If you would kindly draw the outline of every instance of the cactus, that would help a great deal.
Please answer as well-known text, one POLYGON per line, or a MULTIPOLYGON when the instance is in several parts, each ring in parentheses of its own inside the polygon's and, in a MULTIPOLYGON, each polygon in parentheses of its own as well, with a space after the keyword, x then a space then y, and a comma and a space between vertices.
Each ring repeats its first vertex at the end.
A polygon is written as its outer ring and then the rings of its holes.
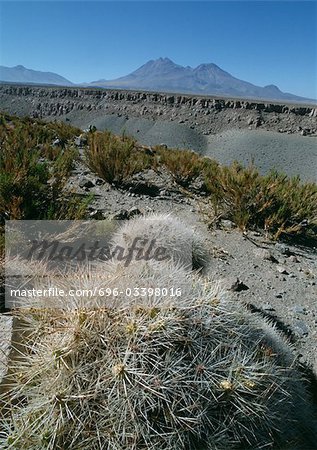
MULTIPOLYGON (((217 285, 183 269, 152 261, 123 267, 113 262, 105 265, 104 270, 110 285, 140 283, 149 288, 155 280, 157 284, 178 280, 186 289, 179 299, 157 294, 154 302, 150 295, 132 300, 123 296, 120 302, 116 295, 105 298, 87 308, 65 303, 63 308, 30 308, 17 311, 17 315, 25 331, 24 350, 12 365, 10 391, 1 398, 6 401, 10 414, 3 409, 1 420, 0 444, 3 449, 42 449, 181 450, 185 449, 214 450, 248 448, 252 449, 270 447, 278 435, 282 441, 292 440, 293 421, 298 407, 303 415, 305 393, 300 375, 292 363, 292 354, 277 331, 270 328, 269 324, 227 299, 217 285), (283 358, 275 354, 278 349, 284 354, 283 358)), ((98 278, 95 273, 87 273, 85 285, 98 278)), ((60 283, 75 284, 81 277, 77 279, 60 279, 60 283)))
POLYGON ((168 254, 174 262, 182 264, 189 270, 195 269, 200 270, 205 268, 209 260, 209 255, 203 240, 201 236, 196 232, 176 218, 170 215, 157 214, 153 214, 145 217, 138 217, 127 222, 125 222, 113 236, 113 244, 121 246, 126 249, 130 247, 136 239, 140 239, 139 243, 142 244, 142 239, 149 243, 154 239, 156 247, 160 247, 166 249, 168 254))
POLYGON ((189 242, 193 242, 193 261, 203 267, 208 259, 201 240, 192 231, 170 216, 152 216, 127 222, 114 234, 113 243, 124 247, 131 246, 135 238, 156 239, 156 244, 167 248, 173 257, 161 263, 152 259, 131 260, 128 265, 118 259, 74 269, 62 275, 54 272, 43 280, 33 279, 33 285, 40 288, 53 286, 66 290, 81 288, 93 293, 88 298, 79 296, 55 298, 51 301, 36 299, 15 313, 20 324, 22 347, 10 368, 8 389, 0 399, 5 406, 0 411, 0 446, 4 449, 137 450, 212 450, 272 448, 274 444, 300 444, 299 434, 312 431, 313 414, 303 378, 295 364, 293 351, 288 342, 271 323, 227 298, 220 285, 191 272, 192 262, 185 258, 183 250, 189 242))

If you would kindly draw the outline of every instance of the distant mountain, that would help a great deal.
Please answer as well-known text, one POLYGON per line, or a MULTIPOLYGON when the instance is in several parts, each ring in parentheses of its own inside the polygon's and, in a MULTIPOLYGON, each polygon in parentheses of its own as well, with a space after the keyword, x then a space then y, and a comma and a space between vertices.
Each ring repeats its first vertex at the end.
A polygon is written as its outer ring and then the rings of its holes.
POLYGON ((11 67, 0 66, 0 82, 23 83, 69 86, 81 86, 86 87, 91 86, 114 89, 137 89, 154 91, 208 95, 266 100, 291 102, 312 103, 316 104, 316 100, 306 98, 283 92, 275 85, 260 87, 248 82, 236 78, 213 63, 201 64, 195 68, 176 64, 168 58, 160 58, 156 60, 151 60, 133 72, 126 76, 111 80, 103 79, 89 83, 74 84, 65 78, 55 73, 37 71, 28 69, 21 65, 11 67))
POLYGON ((90 83, 91 86, 97 86, 107 88, 136 89, 175 92, 194 93, 204 95, 211 95, 273 100, 282 101, 307 102, 316 102, 316 101, 280 91, 278 87, 273 85, 262 87, 257 86, 248 82, 236 78, 213 63, 206 64, 202 64, 195 68, 189 67, 185 67, 176 64, 168 58, 160 58, 156 60, 151 60, 130 74, 126 76, 112 80, 100 80, 90 83))
POLYGON ((0 82, 25 83, 44 84, 66 86, 71 86, 73 83, 61 76, 55 73, 49 72, 44 72, 28 69, 21 65, 13 67, 0 66, 0 82))

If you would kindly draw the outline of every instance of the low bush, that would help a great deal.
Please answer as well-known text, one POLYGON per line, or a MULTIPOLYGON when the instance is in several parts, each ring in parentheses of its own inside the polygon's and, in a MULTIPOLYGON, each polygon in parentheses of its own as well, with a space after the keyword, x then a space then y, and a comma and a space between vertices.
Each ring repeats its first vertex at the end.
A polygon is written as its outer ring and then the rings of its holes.
POLYGON ((159 164, 164 166, 170 171, 174 178, 177 183, 185 187, 186 187, 199 176, 202 172, 203 165, 202 158, 198 154, 193 151, 172 149, 166 149, 162 147, 156 147, 156 151, 158 155, 159 164))
POLYGON ((305 234, 314 231, 317 224, 317 186, 313 183, 301 183, 299 177, 290 178, 276 172, 272 172, 265 176, 261 176, 256 168, 252 165, 246 168, 234 162, 231 166, 220 166, 216 175, 208 185, 214 209, 235 222, 241 229, 256 228, 264 229, 272 234, 276 238, 286 235, 305 234))
POLYGON ((89 144, 86 153, 86 160, 89 167, 109 183, 120 184, 132 175, 151 166, 151 157, 137 147, 135 140, 129 137, 124 137, 115 136, 109 132, 93 132, 89 134, 89 144))
POLYGON ((272 174, 264 178, 265 182, 274 186, 274 190, 275 206, 272 201, 272 206, 270 213, 264 218, 264 228, 271 230, 275 233, 275 238, 285 235, 308 234, 312 233, 316 234, 317 228, 317 185, 314 183, 302 183, 299 177, 289 178, 274 171, 272 174))
POLYGON ((67 140, 75 137, 79 130, 62 124, 51 123, 47 124, 27 118, 23 119, 18 119, 10 116, 2 115, 0 129, 0 143, 1 147, 0 162, 0 217, 10 219, 36 219, 63 218, 65 213, 68 219, 73 213, 75 218, 83 215, 83 202, 77 197, 69 199, 63 188, 78 155, 78 151, 71 145, 66 146, 67 140), (52 145, 52 139, 60 139, 60 144, 64 139, 64 145, 52 145), (66 211, 69 204, 70 209, 66 211))

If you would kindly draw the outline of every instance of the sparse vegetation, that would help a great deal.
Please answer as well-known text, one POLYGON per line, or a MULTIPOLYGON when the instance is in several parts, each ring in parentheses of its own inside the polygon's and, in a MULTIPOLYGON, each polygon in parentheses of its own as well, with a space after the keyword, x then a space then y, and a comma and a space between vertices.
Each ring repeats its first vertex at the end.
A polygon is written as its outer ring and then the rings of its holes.
POLYGON ((93 170, 100 176, 110 183, 119 184, 126 180, 130 176, 146 168, 151 166, 151 157, 144 152, 140 151, 136 144, 135 140, 129 137, 121 136, 123 137, 116 136, 109 132, 91 132, 89 135, 89 147, 86 153, 86 157, 89 167, 93 170))
POLYGON ((208 185, 212 203, 216 211, 220 212, 227 218, 231 219, 242 229, 255 228, 264 229, 272 234, 276 238, 285 235, 307 234, 314 231, 317 225, 317 186, 313 183, 302 183, 298 177, 290 178, 276 172, 272 172, 265 176, 261 176, 256 168, 252 165, 246 168, 236 163, 228 167, 219 167, 216 175, 208 185))
MULTIPOLYGON (((210 196, 211 206, 215 216, 229 218, 242 230, 259 228, 267 231, 275 239, 288 236, 306 237, 310 235, 316 235, 317 219, 317 186, 313 183, 302 183, 298 177, 292 179, 274 172, 262 177, 254 166, 244 168, 236 163, 226 167, 209 158, 202 157, 192 151, 169 149, 160 146, 150 149, 138 145, 134 139, 124 136, 115 136, 109 132, 100 132, 93 130, 87 133, 88 143, 85 149, 86 160, 89 167, 108 182, 117 185, 124 185, 132 175, 149 168, 156 170, 164 168, 171 173, 176 183, 190 190, 192 183, 199 179, 205 192, 210 196)), ((82 202, 75 196, 65 196, 62 189, 78 155, 78 149, 71 143, 75 136, 81 134, 80 130, 65 124, 47 123, 28 118, 23 119, 2 115, 0 119, 0 139, 2 150, 0 157, 0 213, 8 218, 80 218, 84 213, 86 202, 82 202)))
POLYGON ((0 215, 8 219, 40 219, 63 218, 82 218, 86 203, 73 196, 71 198, 62 190, 73 167, 74 162, 78 156, 78 152, 76 148, 67 142, 81 131, 60 123, 45 123, 27 118, 23 119, 18 119, 10 116, 2 115, 0 129, 0 143, 1 147, 0 162, 0 215), (57 143, 53 144, 54 139, 57 143))
POLYGON ((229 166, 221 166, 215 161, 209 158, 204 158, 193 152, 184 150, 168 149, 158 146, 148 154, 130 138, 114 136, 109 132, 90 134, 90 144, 86 154, 89 166, 108 182, 122 183, 135 173, 150 167, 156 169, 164 167, 172 174, 175 182, 184 187, 190 188, 190 184, 200 177, 204 183, 204 189, 210 197, 212 206, 217 215, 232 219, 241 230, 256 228, 266 230, 275 239, 286 236, 306 236, 310 234, 316 234, 317 220, 317 186, 313 183, 302 183, 298 177, 290 178, 274 171, 263 177, 253 165, 245 168, 237 163, 233 163, 229 166))

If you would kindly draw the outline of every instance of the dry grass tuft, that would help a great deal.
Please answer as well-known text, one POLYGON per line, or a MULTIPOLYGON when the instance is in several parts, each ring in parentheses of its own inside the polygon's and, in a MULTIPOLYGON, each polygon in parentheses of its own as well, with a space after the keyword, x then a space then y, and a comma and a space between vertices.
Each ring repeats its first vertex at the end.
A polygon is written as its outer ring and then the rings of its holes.
POLYGON ((75 197, 70 198, 63 193, 63 188, 78 156, 78 151, 69 141, 80 131, 67 125, 54 123, 46 123, 29 119, 20 119, 3 115, 0 118, 0 143, 1 147, 0 164, 0 215, 8 219, 29 219, 78 218, 83 217, 83 212, 88 203, 82 201, 75 197), (58 138, 60 145, 52 145, 52 141, 58 138))

